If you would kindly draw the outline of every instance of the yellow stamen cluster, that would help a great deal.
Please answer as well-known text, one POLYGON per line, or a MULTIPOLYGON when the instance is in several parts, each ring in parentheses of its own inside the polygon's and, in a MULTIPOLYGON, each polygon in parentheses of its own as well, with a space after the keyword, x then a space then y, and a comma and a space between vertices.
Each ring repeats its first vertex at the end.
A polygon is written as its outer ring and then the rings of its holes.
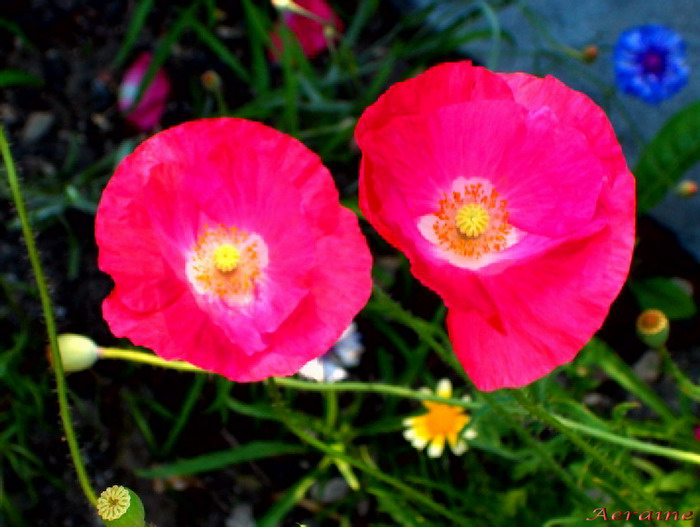
MULTIPOLYGON (((427 401, 422 402, 429 412, 422 415, 405 419, 403 424, 407 427, 404 433, 404 437, 411 442, 416 449, 423 449, 428 445, 428 456, 433 457, 439 457, 444 450, 445 443, 447 442, 455 455, 460 455, 467 450, 466 439, 473 439, 477 434, 472 428, 463 434, 463 430, 469 423, 471 419, 463 407, 427 401)), ((449 379, 442 379, 438 384, 436 395, 447 398, 452 396, 452 387, 449 379)))
POLYGON ((209 295, 232 304, 244 304, 251 300, 255 285, 267 263, 267 250, 264 242, 260 236, 245 232, 235 227, 218 226, 205 228, 198 238, 189 255, 186 267, 186 273, 195 290, 199 293, 209 295))
POLYGON ((131 500, 129 492, 125 487, 116 485, 106 489, 102 492, 97 500, 96 505, 98 513, 103 520, 111 521, 119 518, 125 514, 129 508, 131 500))
POLYGON ((507 243, 507 237, 512 230, 512 226, 508 222, 507 200, 501 198, 494 188, 488 189, 481 183, 465 184, 463 190, 444 194, 438 203, 438 210, 434 215, 432 228, 440 247, 457 255, 474 259, 478 259, 489 253, 503 250, 507 243))

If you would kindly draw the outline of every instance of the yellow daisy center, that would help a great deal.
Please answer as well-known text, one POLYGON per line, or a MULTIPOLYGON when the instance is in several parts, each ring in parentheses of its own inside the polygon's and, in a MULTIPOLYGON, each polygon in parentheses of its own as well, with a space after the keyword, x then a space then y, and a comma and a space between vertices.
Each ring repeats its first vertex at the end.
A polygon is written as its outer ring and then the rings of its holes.
POLYGON ((417 417, 415 424, 422 431, 425 438, 431 440, 438 437, 442 437, 450 440, 454 442, 458 434, 468 423, 470 418, 461 407, 425 401, 424 404, 428 410, 428 413, 417 417))
POLYGON ((255 287, 268 263, 267 247, 263 239, 257 234, 244 231, 235 227, 219 226, 204 228, 188 255, 186 265, 186 275, 194 291, 211 299, 219 299, 233 305, 241 305, 250 302, 253 298, 255 287))
POLYGON ((235 269, 240 260, 241 254, 239 250, 233 245, 229 243, 224 243, 216 248, 213 254, 213 258, 214 266, 221 272, 226 273, 235 269))
POLYGON ((96 503, 98 513, 103 520, 111 521, 119 518, 125 514, 129 508, 131 499, 128 490, 124 487, 115 485, 104 490, 101 494, 96 503))
POLYGON ((489 215, 485 208, 481 205, 476 203, 470 203, 461 207, 457 212, 455 219, 455 223, 460 233, 467 237, 474 238, 482 235, 487 230, 489 223, 489 215))

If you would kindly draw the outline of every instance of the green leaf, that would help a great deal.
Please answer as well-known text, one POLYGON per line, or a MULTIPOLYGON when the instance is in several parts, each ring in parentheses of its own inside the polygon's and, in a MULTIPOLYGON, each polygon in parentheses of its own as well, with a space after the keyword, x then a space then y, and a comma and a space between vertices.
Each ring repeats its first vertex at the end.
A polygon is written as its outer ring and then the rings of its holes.
POLYGON ((275 527, 280 525, 289 512, 295 507, 298 502, 302 500, 307 492, 318 479, 328 463, 326 458, 316 469, 302 477, 297 483, 287 490, 280 500, 275 503, 268 511, 262 519, 257 523, 258 527, 275 527))
POLYGON ((187 475, 217 470, 234 464, 272 457, 306 453, 310 451, 307 447, 275 441, 254 441, 235 448, 215 452, 179 461, 155 468, 135 471, 139 476, 150 478, 164 478, 179 475, 187 475))
POLYGON ((663 277, 658 277, 649 279, 628 281, 630 288, 635 295, 642 310, 655 308, 663 311, 670 320, 687 319, 691 318, 695 315, 697 310, 691 295, 678 284, 671 279, 663 277))
POLYGON ((638 209, 640 213, 646 212, 662 199, 668 190, 674 186, 679 180, 700 158, 700 101, 693 103, 671 117, 654 138, 645 148, 641 154, 636 168, 634 172, 637 180, 637 197, 638 209))
POLYGON ((3 88, 13 86, 32 86, 39 87, 43 85, 43 80, 40 78, 25 71, 12 69, 4 69, 0 71, 0 88, 3 88))

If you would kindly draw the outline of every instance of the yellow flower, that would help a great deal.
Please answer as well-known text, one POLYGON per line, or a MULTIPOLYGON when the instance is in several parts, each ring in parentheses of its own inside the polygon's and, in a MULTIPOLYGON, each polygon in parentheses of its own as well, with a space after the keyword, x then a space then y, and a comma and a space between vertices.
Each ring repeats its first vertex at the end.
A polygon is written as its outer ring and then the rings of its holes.
MULTIPOLYGON (((467 440, 475 438, 477 434, 472 427, 463 433, 463 429, 470 421, 470 417, 462 407, 427 401, 423 401, 424 406, 429 410, 425 414, 404 419, 404 437, 417 449, 421 450, 429 444, 427 452, 429 456, 435 458, 440 456, 444 450, 445 442, 449 443, 452 451, 455 455, 461 455, 468 449, 467 440)), ((449 379, 441 379, 438 383, 435 394, 440 397, 448 398, 452 397, 452 386, 449 379)), ((432 393, 429 389, 424 388, 425 392, 432 393)), ((468 396, 464 396, 464 400, 469 400, 468 396)))

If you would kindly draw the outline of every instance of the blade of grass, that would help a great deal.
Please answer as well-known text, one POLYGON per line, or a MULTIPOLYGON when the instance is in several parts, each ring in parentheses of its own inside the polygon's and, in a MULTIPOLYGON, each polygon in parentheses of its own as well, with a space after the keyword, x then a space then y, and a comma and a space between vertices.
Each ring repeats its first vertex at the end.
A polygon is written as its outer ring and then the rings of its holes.
POLYGON ((136 42, 144 27, 148 16, 154 4, 155 0, 140 0, 137 4, 125 34, 120 48, 111 66, 116 69, 121 67, 132 51, 136 42))
POLYGON ((256 95, 260 96, 264 94, 269 90, 270 84, 270 74, 266 54, 266 50, 269 46, 270 42, 265 22, 267 21, 255 5, 249 0, 242 0, 247 25, 253 65, 253 71, 252 84, 256 95))
POLYGON ((207 377, 203 375, 197 375, 189 390, 176 421, 171 430, 166 440, 161 449, 161 453, 164 457, 168 456, 175 444, 188 420, 200 395, 207 377))
POLYGON ((158 70, 166 61, 174 44, 178 41, 184 31, 191 22, 199 5, 199 0, 195 0, 188 8, 182 11, 171 28, 154 51, 152 60, 146 72, 143 77, 135 96, 134 100, 127 112, 133 111, 140 101, 145 91, 153 80, 158 70))
POLYGON ((303 499, 305 495, 311 487, 317 480, 329 464, 330 460, 328 457, 324 457, 316 468, 312 471, 306 474, 296 483, 285 492, 281 499, 277 501, 257 523, 257 527, 275 527, 282 524, 282 522, 288 513, 303 499))
POLYGON ((148 478, 166 478, 174 476, 182 476, 219 470, 232 465, 266 458, 307 453, 311 450, 306 446, 278 441, 267 441, 262 440, 251 442, 234 448, 213 452, 150 469, 135 470, 138 476, 148 478))
POLYGON ((236 73, 240 79, 249 84, 251 78, 249 73, 238 58, 230 52, 226 46, 208 29, 196 19, 189 20, 190 27, 200 39, 205 44, 219 57, 219 59, 236 73))

